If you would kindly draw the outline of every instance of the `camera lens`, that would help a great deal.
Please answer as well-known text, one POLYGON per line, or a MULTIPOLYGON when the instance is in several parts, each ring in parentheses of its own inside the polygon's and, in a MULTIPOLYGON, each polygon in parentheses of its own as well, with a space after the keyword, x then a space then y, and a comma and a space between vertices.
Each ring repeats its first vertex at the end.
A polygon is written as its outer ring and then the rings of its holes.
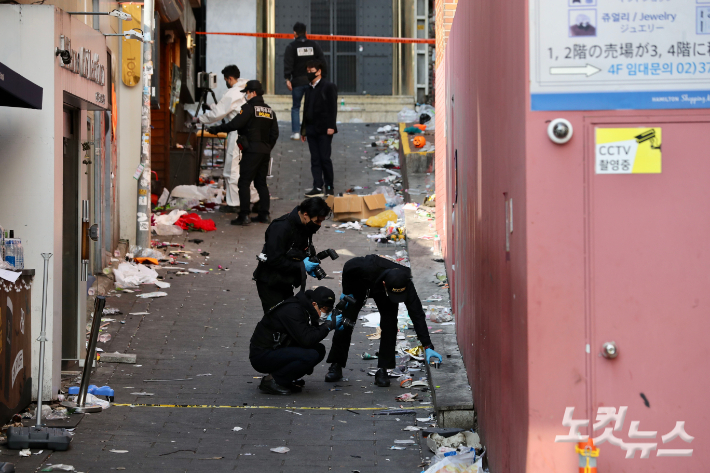
POLYGON ((313 270, 318 280, 321 280, 325 278, 326 276, 326 274, 322 267, 318 266, 313 270))

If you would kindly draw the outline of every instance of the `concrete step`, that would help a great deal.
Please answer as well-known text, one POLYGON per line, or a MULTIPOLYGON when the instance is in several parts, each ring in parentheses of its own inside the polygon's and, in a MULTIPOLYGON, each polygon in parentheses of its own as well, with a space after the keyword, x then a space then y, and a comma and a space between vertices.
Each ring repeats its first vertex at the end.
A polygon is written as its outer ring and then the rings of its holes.
MULTIPOLYGON (((397 114, 404 107, 414 108, 415 102, 413 96, 399 96, 343 95, 339 97, 338 110, 338 121, 344 123, 350 123, 353 119, 367 123, 392 123, 397 121, 397 114)), ((264 99, 267 104, 272 107, 281 121, 290 121, 290 114, 293 101, 291 95, 265 95, 264 99)))

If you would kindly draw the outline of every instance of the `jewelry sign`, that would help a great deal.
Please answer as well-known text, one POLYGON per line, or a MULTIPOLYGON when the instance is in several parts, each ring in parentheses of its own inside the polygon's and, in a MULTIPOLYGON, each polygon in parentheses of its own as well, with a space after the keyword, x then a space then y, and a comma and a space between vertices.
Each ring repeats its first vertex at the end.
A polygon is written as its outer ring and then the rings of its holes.
POLYGON ((710 107, 710 0, 530 0, 530 86, 532 110, 700 109, 710 107))

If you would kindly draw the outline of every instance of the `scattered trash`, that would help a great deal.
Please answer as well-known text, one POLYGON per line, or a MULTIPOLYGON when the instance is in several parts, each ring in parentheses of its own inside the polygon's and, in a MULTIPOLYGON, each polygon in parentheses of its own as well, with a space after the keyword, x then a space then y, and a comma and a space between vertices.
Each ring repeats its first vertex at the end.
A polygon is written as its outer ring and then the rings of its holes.
POLYGON ((130 393, 131 395, 142 396, 153 396, 154 394, 155 393, 137 392, 133 392, 135 393, 130 393))
POLYGON ((371 340, 377 340, 381 339, 381 333, 382 331, 380 327, 378 325, 376 328, 376 332, 365 336, 371 340))
POLYGON ((149 315, 149 312, 135 312, 133 313, 129 313, 129 315, 149 315))
POLYGON ((118 268, 112 270, 116 280, 116 288, 131 288, 140 286, 142 284, 156 283, 158 277, 158 273, 152 269, 144 265, 126 262, 118 264, 118 268))
POLYGON ((394 446, 390 447, 390 450, 406 450, 406 447, 398 446, 394 446))
POLYGON ((142 298, 151 298, 166 297, 168 294, 164 292, 150 292, 152 293, 140 294, 135 297, 142 298))
POLYGON ((98 342, 106 343, 106 342, 110 341, 112 337, 110 333, 100 333, 98 337, 98 342))
POLYGON ((413 440, 408 439, 406 440, 394 440, 394 443, 397 444, 415 444, 417 443, 413 440))
POLYGON ((111 449, 110 452, 115 453, 121 454, 130 452, 127 450, 123 450, 111 449))
POLYGON ((125 354, 116 352, 114 353, 102 353, 100 357, 100 362, 117 363, 122 363, 135 364, 137 359, 137 354, 125 354))
POLYGON ((468 431, 464 431, 451 436, 445 437, 436 433, 433 433, 427 437, 427 444, 431 451, 435 453, 439 453, 441 448, 457 449, 461 447, 470 449, 471 448, 479 450, 482 448, 479 435, 476 433, 468 431))
POLYGON ((408 426, 401 430, 406 431, 418 431, 422 430, 422 428, 417 426, 408 426))
POLYGON ((414 402, 414 401, 418 396, 417 392, 416 394, 409 393, 405 393, 400 395, 395 398, 396 401, 405 402, 414 402))
POLYGON ((438 302, 443 300, 443 297, 440 295, 430 295, 425 301, 425 302, 430 301, 438 302))
POLYGON ((231 430, 237 432, 243 430, 243 428, 239 427, 235 427, 231 430))
POLYGON ((172 285, 168 282, 166 282, 157 280, 153 283, 157 286, 162 289, 170 288, 171 286, 172 285))
POLYGON ((483 471, 482 466, 482 457, 477 457, 475 451, 462 454, 456 454, 439 459, 437 454, 432 461, 432 465, 423 473, 478 473, 483 471))
POLYGON ((374 413, 374 415, 401 415, 416 414, 416 411, 412 410, 396 409, 391 409, 389 410, 385 410, 374 413))
POLYGON ((20 449, 19 455, 22 457, 30 457, 31 455, 31 450, 29 449, 22 449, 21 451, 20 449))
POLYGON ((274 448, 271 448, 270 451, 281 454, 284 454, 290 451, 291 450, 287 447, 278 447, 274 448))
MULTIPOLYGON (((70 465, 60 464, 57 464, 53 465, 49 465, 45 467, 40 470, 41 472, 62 471, 76 471, 74 466, 70 465)), ((22 456, 22 453, 19 454, 22 456)))
POLYGON ((209 271, 205 270, 198 269, 194 268, 188 268, 188 272, 191 273, 196 273, 200 274, 205 273, 209 273, 209 271))
POLYGON ((366 352, 362 354, 362 359, 365 360, 369 360, 378 359, 378 356, 369 354, 369 353, 366 352))

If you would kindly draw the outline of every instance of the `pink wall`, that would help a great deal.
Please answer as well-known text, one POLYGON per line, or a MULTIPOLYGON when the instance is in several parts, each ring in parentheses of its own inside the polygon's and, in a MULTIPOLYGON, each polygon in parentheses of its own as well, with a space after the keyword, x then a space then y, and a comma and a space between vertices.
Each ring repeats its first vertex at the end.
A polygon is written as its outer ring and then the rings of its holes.
POLYGON ((525 470, 527 450, 528 410, 528 380, 526 260, 526 181, 525 177, 526 59, 526 1, 512 0, 504 2, 467 1, 459 3, 446 52, 448 144, 447 156, 449 202, 455 202, 453 156, 458 160, 458 201, 453 208, 453 222, 448 222, 448 262, 459 344, 463 354, 473 392, 481 435, 489 453, 491 472, 520 472, 525 470), (514 232, 511 236, 510 252, 506 252, 506 200, 512 198, 514 205, 514 232))
MULTIPOLYGON (((705 281, 710 252, 690 235, 705 234, 707 203, 700 184, 682 193, 683 184, 696 178, 686 161, 696 159, 696 174, 710 171, 704 164, 710 144, 710 114, 706 111, 531 112, 528 85, 528 1, 488 2, 473 0, 459 3, 446 51, 444 96, 437 90, 437 127, 445 113, 448 134, 437 128, 437 217, 446 238, 446 260, 459 341, 472 389, 481 433, 492 473, 522 472, 551 473, 577 471, 577 456, 571 443, 554 443, 555 435, 568 433, 561 423, 565 407, 575 407, 575 418, 594 420, 599 406, 630 406, 627 422, 640 419, 660 436, 670 431, 669 420, 686 421, 690 434, 699 439, 710 435, 710 409, 692 392, 706 392, 706 382, 695 375, 708 369, 709 352, 696 335, 710 330, 710 322, 697 309, 705 293, 696 281, 705 281), (634 176, 634 181, 623 181, 614 176, 594 177, 594 127, 599 127, 660 126, 664 128, 663 175, 634 176), (548 120, 568 118, 576 133, 567 145, 554 145, 545 134, 548 120), (613 256, 615 248, 602 237, 614 231, 618 242, 627 234, 637 236, 624 255, 632 254, 624 267, 613 256), (612 362, 599 356, 599 344, 615 337, 623 346, 623 356, 612 362), (611 196, 637 204, 614 215, 595 213, 595 204, 613 212, 611 196), (506 201, 513 199, 513 231, 510 235, 510 252, 506 251, 506 201), (695 340, 692 346, 662 351, 664 329, 668 340, 695 340), (674 381, 666 386, 653 367, 662 367, 674 381), (638 391, 652 392, 655 401, 645 408, 638 391), (618 286, 629 292, 658 288, 638 299, 635 293, 613 293, 618 286), (684 214, 698 216, 695 231, 684 214), (618 316, 610 312, 624 305, 618 316), (669 198, 659 198, 658 192, 666 192, 669 198), (629 283, 629 273, 638 283, 629 283), (661 315, 655 307, 667 308, 661 315)), ((686 461, 675 459, 625 460, 622 449, 605 444, 600 457, 600 471, 687 471, 707 471, 708 454, 696 443, 694 457, 686 461)), ((683 442, 664 448, 684 448, 683 442)))

